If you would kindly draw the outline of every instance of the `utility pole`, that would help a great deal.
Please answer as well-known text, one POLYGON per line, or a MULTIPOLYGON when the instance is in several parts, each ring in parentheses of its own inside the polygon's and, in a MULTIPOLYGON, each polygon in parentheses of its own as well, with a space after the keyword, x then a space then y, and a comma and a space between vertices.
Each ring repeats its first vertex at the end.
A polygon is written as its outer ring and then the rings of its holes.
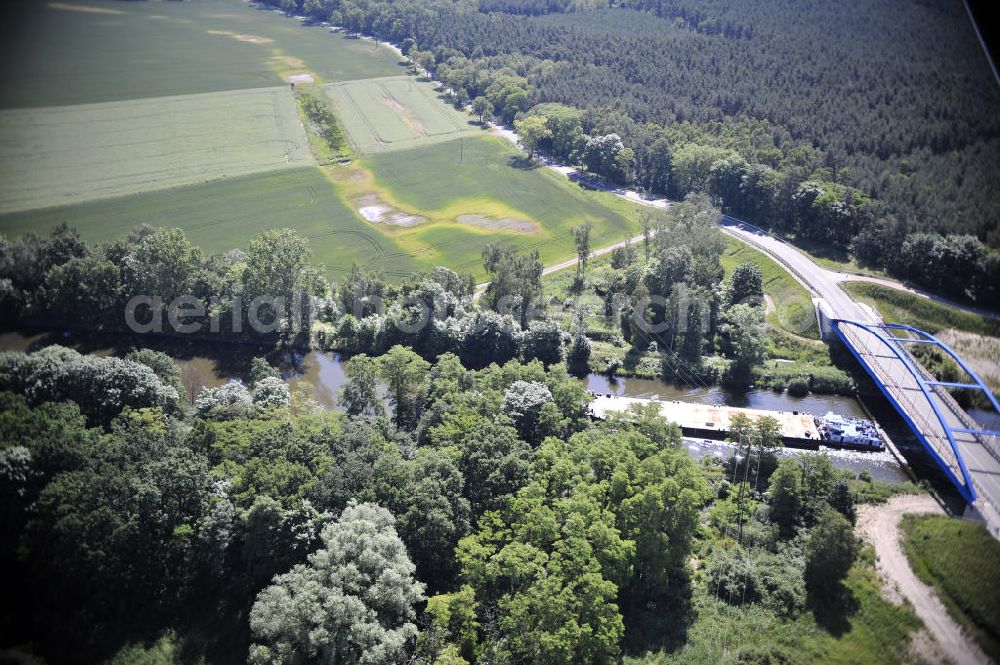
POLYGON ((739 510, 738 521, 738 542, 741 546, 742 544, 744 501, 744 490, 747 483, 750 463, 750 454, 752 445, 752 441, 748 437, 747 444, 747 451, 745 459, 745 470, 743 479, 741 482, 738 497, 738 506, 739 510))

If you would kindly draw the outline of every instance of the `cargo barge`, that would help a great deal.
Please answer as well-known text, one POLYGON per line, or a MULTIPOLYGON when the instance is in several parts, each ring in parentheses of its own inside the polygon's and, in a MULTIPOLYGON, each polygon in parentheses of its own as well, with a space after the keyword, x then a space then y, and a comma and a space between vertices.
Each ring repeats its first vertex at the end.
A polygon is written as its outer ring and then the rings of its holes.
POLYGON ((858 418, 849 418, 830 413, 820 417, 802 412, 773 411, 675 401, 665 401, 613 396, 609 394, 596 394, 589 408, 592 418, 603 419, 610 413, 627 413, 633 405, 659 404, 661 416, 679 425, 687 437, 723 440, 728 437, 731 419, 739 413, 753 419, 763 416, 774 417, 780 423, 782 442, 784 446, 817 450, 823 447, 869 451, 882 451, 885 445, 878 427, 870 421, 858 418))

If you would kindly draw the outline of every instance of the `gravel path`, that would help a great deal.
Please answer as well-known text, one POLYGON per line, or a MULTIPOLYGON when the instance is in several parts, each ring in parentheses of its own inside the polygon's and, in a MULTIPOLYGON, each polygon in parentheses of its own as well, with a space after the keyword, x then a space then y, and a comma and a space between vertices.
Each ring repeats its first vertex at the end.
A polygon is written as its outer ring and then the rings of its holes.
MULTIPOLYGON (((897 592, 911 604, 945 659, 954 665, 978 665, 992 662, 988 658, 952 618, 934 591, 918 579, 910 567, 901 543, 900 520, 904 514, 945 514, 938 503, 931 497, 924 495, 918 496, 907 495, 892 498, 884 504, 876 506, 863 506, 859 512, 858 528, 874 546, 877 554, 877 568, 886 581, 890 598, 897 592)), ((915 643, 916 648, 930 661, 935 661, 935 649, 926 649, 915 643)))

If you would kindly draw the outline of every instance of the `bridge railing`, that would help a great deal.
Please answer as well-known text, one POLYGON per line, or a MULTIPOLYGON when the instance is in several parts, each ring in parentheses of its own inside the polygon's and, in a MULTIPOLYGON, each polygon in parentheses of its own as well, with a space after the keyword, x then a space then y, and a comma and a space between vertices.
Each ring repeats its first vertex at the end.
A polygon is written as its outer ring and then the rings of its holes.
POLYGON ((915 367, 921 372, 932 391, 944 402, 951 407, 957 418, 964 424, 966 433, 972 436, 996 459, 1000 462, 1000 432, 989 430, 974 420, 953 398, 946 388, 949 386, 978 391, 984 394, 996 413, 1000 415, 1000 403, 992 392, 969 365, 949 346, 929 333, 910 326, 899 324, 883 324, 882 328, 889 330, 901 330, 919 336, 915 339, 891 337, 891 340, 897 343, 912 361, 915 367), (946 353, 975 382, 970 384, 952 384, 942 385, 902 344, 907 343, 922 343, 931 345, 946 353))
POLYGON ((970 503, 975 501, 976 493, 972 480, 958 447, 952 427, 938 405, 939 400, 945 403, 954 401, 948 393, 946 399, 932 393, 928 384, 922 375, 923 368, 902 348, 896 343, 897 338, 887 335, 885 327, 840 319, 832 322, 837 333, 861 365, 871 374, 877 385, 908 424, 922 443, 959 491, 970 503), (889 352, 893 364, 900 363, 913 383, 908 385, 900 385, 894 378, 893 367, 884 365, 877 352, 869 344, 870 340, 879 344, 879 350, 889 352), (915 401, 910 394, 915 389, 924 396, 922 401, 915 401), (948 443, 945 450, 938 450, 935 440, 948 443), (955 464, 949 463, 944 457, 949 448, 955 464), (928 406, 933 414, 932 419, 927 414, 928 406))

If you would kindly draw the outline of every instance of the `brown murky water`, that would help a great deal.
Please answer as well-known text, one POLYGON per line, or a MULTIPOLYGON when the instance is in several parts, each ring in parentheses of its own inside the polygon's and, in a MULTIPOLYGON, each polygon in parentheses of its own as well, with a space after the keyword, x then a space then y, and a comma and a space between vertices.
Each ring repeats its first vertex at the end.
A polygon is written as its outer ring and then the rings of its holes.
POLYGON ((61 334, 56 333, 0 332, 0 350, 15 351, 31 351, 53 344, 59 344, 98 356, 124 355, 133 348, 144 346, 164 352, 171 356, 181 368, 182 381, 186 389, 189 402, 205 386, 216 387, 234 379, 246 380, 252 359, 259 356, 265 357, 280 370, 294 392, 301 392, 314 399, 326 409, 336 408, 337 392, 345 380, 340 354, 316 353, 302 354, 234 344, 208 344, 202 341, 143 338, 127 335, 61 334))
MULTIPOLYGON (((234 379, 246 379, 252 358, 263 355, 280 370, 292 389, 311 397, 327 409, 336 408, 337 394, 345 380, 343 360, 339 354, 312 352, 304 354, 231 344, 208 344, 203 341, 162 339, 114 334, 110 335, 7 332, 0 334, 0 350, 28 351, 52 344, 63 344, 84 353, 99 355, 123 355, 137 346, 147 346, 167 353, 180 365, 184 384, 191 400, 203 386, 215 387, 234 379)), ((697 388, 679 387, 656 380, 633 378, 612 379, 594 374, 583 380, 589 390, 597 393, 736 406, 769 410, 798 411, 821 415, 831 411, 842 415, 864 417, 865 412, 855 398, 832 395, 811 395, 799 397, 767 390, 756 390, 745 393, 733 393, 719 387, 697 388)))
MULTIPOLYGON (((121 355, 140 345, 162 351, 174 358, 181 368, 182 378, 190 400, 205 386, 215 387, 234 379, 246 380, 253 357, 263 356, 280 369, 292 391, 314 399, 326 409, 337 409, 337 393, 345 381, 344 360, 339 354, 314 352, 303 354, 230 344, 207 344, 202 341, 170 340, 124 335, 92 335, 22 332, 0 333, 0 350, 31 351, 52 344, 61 344, 81 352, 104 356, 121 355)), ((613 380, 594 374, 582 380, 589 391, 626 396, 720 404, 762 409, 806 412, 821 415, 831 411, 844 415, 865 417, 865 411, 855 398, 829 395, 812 395, 798 397, 766 390, 757 390, 744 394, 732 393, 719 387, 699 388, 684 388, 654 380, 631 378, 613 380)), ((905 480, 905 475, 889 455, 838 451, 832 455, 835 466, 856 470, 867 469, 878 479, 886 481, 905 480)), ((734 452, 723 442, 690 440, 687 445, 695 457, 713 456, 726 458, 734 452)), ((799 450, 787 454, 802 454, 799 450)))

